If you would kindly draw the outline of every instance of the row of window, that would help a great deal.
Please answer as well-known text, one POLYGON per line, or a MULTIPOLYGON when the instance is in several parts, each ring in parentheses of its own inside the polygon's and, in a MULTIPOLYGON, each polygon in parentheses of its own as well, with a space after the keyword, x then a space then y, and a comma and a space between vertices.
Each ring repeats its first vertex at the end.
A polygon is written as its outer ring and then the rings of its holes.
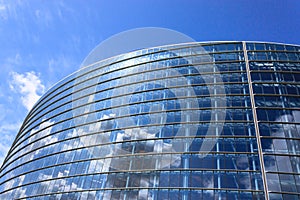
POLYGON ((299 154, 293 156, 291 155, 273 155, 267 154, 269 155, 264 155, 264 158, 265 168, 267 172, 280 172, 293 173, 297 173, 299 178, 300 178, 300 157, 296 156, 299 154))
POLYGON ((282 51, 300 51, 300 47, 299 46, 289 45, 282 44, 268 43, 250 43, 246 42, 246 46, 248 50, 259 50, 282 51))
POLYGON ((279 85, 278 83, 262 83, 264 84, 258 83, 253 83, 253 90, 254 94, 259 94, 272 95, 276 94, 277 95, 296 95, 300 96, 300 85, 296 84, 283 84, 279 85))
POLYGON ((277 72, 279 73, 272 71, 274 72, 252 72, 251 74, 251 78, 252 82, 256 82, 260 83, 267 82, 299 82, 300 80, 300 73, 293 73, 295 74, 289 73, 283 73, 277 72))
POLYGON ((263 189, 261 175, 258 173, 248 173, 243 172, 239 173, 233 172, 219 172, 203 171, 205 172, 198 171, 194 172, 186 171, 169 171, 136 173, 116 173, 112 172, 107 174, 95 174, 80 176, 69 176, 65 174, 65 172, 57 170, 57 167, 53 172, 53 176, 49 174, 50 170, 37 174, 32 174, 28 180, 27 176, 22 181, 18 178, 14 181, 8 182, 1 186, 2 193, 11 190, 17 190, 21 187, 27 195, 34 194, 34 195, 60 192, 69 192, 70 190, 99 189, 107 189, 112 188, 117 189, 132 188, 149 189, 155 186, 157 189, 162 188, 168 189, 169 188, 180 188, 191 189, 196 188, 198 189, 205 188, 213 190, 214 188, 223 189, 228 189, 237 190, 235 189, 255 190, 259 191, 263 189), (54 175, 56 172, 56 178, 54 175))
MULTIPOLYGON (((257 173, 242 172, 238 173, 234 172, 217 172, 215 173, 207 171, 186 171, 182 172, 176 171, 162 171, 160 172, 150 172, 135 174, 137 173, 120 173, 98 174, 92 174, 79 177, 85 183, 75 184, 81 186, 77 189, 84 189, 123 188, 127 187, 131 188, 136 187, 153 187, 154 185, 160 188, 177 188, 181 187, 200 188, 219 188, 255 190, 262 190, 262 184, 261 175, 257 173)), ((46 174, 31 173, 30 179, 25 178, 21 183, 18 183, 19 179, 18 178, 10 183, 5 183, 1 191, 6 191, 15 188, 24 184, 24 186, 38 182, 46 182, 51 176, 52 182, 65 182, 67 186, 73 184, 78 177, 78 176, 68 176, 59 171, 55 170, 57 177, 46 174)), ((57 190, 51 192, 58 192, 57 190)))
POLYGON ((300 57, 300 52, 275 52, 268 51, 264 52, 248 52, 248 57, 249 61, 259 60, 266 61, 268 60, 273 61, 299 61, 300 57))
POLYGON ((280 63, 276 62, 258 62, 251 61, 249 64, 250 69, 252 72, 267 71, 279 72, 283 72, 288 73, 286 72, 295 73, 293 72, 299 73, 300 71, 300 63, 292 63, 284 62, 280 63))
MULTIPOLYGON (((287 109, 281 108, 283 109, 278 108, 274 109, 266 109, 258 108, 257 111, 257 117, 259 121, 267 121, 281 123, 279 122, 289 123, 287 122, 295 123, 299 123, 298 115, 300 111, 298 108, 292 109, 287 109)), ((288 124, 287 126, 283 128, 289 128, 288 124)))
MULTIPOLYGON (((73 192, 75 191, 61 193, 50 195, 45 194, 41 196, 34 197, 33 195, 30 197, 23 197, 29 200, 38 200, 42 198, 63 200, 67 199, 78 200, 109 200, 124 199, 128 200, 135 199, 155 199, 184 200, 191 200, 198 199, 196 200, 217 199, 227 199, 236 200, 243 199, 264 200, 265 198, 263 192, 234 191, 224 190, 196 190, 186 189, 182 190, 176 189, 146 189, 141 191, 137 189, 131 190, 94 190, 83 192, 79 191, 73 192)), ((19 197, 18 193, 15 196, 8 193, 1 196, 5 199, 11 199, 19 197)), ((277 200, 298 200, 297 194, 294 199, 290 197, 294 195, 282 195, 285 197, 277 200)), ((32 186, 27 189, 34 192, 34 186, 32 186)), ((21 190, 17 192, 22 192, 21 190)))
POLYGON ((283 108, 281 107, 288 108, 300 108, 300 104, 299 97, 287 96, 257 96, 256 94, 255 99, 255 105, 259 107, 270 107, 283 108))
POLYGON ((284 174, 266 173, 267 182, 268 190, 271 192, 285 192, 296 193, 300 193, 300 175, 284 174))

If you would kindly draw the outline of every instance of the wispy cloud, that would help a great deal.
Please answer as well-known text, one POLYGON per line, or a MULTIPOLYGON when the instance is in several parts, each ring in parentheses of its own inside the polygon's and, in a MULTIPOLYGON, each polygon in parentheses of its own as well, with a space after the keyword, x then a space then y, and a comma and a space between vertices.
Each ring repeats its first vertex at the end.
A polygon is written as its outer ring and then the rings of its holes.
POLYGON ((4 11, 6 8, 6 6, 2 4, 1 6, 0 4, 0 11, 4 11))
POLYGON ((40 10, 42 9, 36 9, 35 12, 36 22, 39 23, 40 26, 45 26, 43 25, 47 26, 51 25, 53 22, 53 17, 50 11, 51 10, 46 9, 40 10))
POLYGON ((0 122, 0 131, 1 135, 0 146, 0 164, 2 163, 13 141, 14 137, 15 134, 12 134, 17 132, 21 125, 21 123, 20 122, 12 123, 0 122))
POLYGON ((29 72, 27 72, 23 74, 20 74, 16 72, 12 72, 10 73, 11 77, 11 80, 9 84, 11 89, 21 95, 21 101, 24 107, 28 110, 30 110, 38 99, 40 98, 41 94, 43 94, 45 90, 45 87, 40 79, 39 74, 38 74, 33 71, 29 72))
POLYGON ((2 2, 0 2, 0 19, 5 20, 8 18, 7 11, 7 5, 6 5, 2 2))
POLYGON ((0 127, 0 132, 2 135, 2 136, 9 133, 13 131, 15 132, 18 131, 19 127, 20 127, 21 123, 13 123, 11 124, 1 124, 0 127))

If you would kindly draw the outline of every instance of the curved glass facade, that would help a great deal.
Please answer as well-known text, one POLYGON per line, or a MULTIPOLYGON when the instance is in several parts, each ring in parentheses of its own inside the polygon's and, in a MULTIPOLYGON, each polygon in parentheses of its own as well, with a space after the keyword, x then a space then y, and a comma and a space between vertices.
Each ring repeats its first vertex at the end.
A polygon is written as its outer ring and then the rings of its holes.
POLYGON ((256 42, 212 42, 183 44, 145 49, 113 57, 85 67, 67 77, 49 90, 36 104, 26 118, 5 160, 0 172, 0 199, 6 199, 127 199, 152 200, 172 199, 176 200, 213 199, 270 199, 287 200, 300 199, 300 46, 256 42))

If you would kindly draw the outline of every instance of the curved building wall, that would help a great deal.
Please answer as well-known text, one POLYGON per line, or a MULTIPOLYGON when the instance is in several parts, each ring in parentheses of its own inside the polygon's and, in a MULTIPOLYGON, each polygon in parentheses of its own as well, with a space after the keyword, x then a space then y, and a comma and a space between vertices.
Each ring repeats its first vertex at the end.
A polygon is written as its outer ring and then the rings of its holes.
POLYGON ((300 141, 300 46, 269 43, 237 42, 212 42, 183 44, 140 50, 97 62, 70 75, 50 89, 37 103, 27 116, 6 158, 0 172, 0 199, 158 199, 285 199, 300 199, 300 141))

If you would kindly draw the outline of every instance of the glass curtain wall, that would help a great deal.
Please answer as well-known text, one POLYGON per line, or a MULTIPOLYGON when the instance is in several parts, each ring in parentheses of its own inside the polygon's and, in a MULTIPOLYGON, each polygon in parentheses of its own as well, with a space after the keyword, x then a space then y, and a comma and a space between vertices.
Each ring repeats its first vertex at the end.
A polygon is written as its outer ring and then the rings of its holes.
POLYGON ((300 141, 300 46, 269 43, 241 42, 210 42, 175 45, 141 50, 113 57, 93 64, 73 73, 51 88, 36 104, 26 118, 5 160, 0 172, 0 199, 101 199, 105 200, 132 199, 146 200, 177 199, 187 200, 200 199, 272 199, 284 200, 300 198, 300 141))

